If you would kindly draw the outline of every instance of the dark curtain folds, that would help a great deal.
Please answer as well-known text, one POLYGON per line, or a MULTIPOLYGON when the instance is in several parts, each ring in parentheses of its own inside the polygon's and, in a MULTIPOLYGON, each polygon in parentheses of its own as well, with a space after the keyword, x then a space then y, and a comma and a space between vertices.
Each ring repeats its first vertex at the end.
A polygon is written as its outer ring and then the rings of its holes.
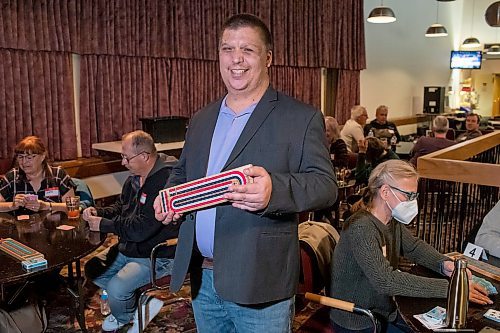
POLYGON ((89 0, 81 3, 81 52, 85 54, 100 54, 178 58, 217 61, 218 39, 221 27, 226 18, 234 14, 244 12, 252 13, 262 18, 270 27, 275 38, 274 64, 281 66, 322 67, 359 70, 365 67, 363 23, 363 0, 328 0, 306 1, 284 0, 221 0, 217 1, 141 0, 89 0))
POLYGON ((247 12, 259 16, 269 25, 275 40, 272 68, 270 72, 273 86, 303 101, 320 108, 320 67, 334 68, 340 70, 336 106, 336 112, 344 114, 347 107, 359 103, 359 71, 365 67, 363 12, 363 0, 327 0, 307 1, 285 0, 228 0, 206 1, 174 0, 0 0, 0 48, 2 60, 1 70, 6 79, 0 85, 0 95, 4 95, 1 129, 10 137, 0 145, 0 156, 5 156, 16 140, 32 131, 41 135, 48 144, 56 159, 76 158, 76 142, 74 128, 70 53, 81 54, 81 78, 80 95, 81 139, 83 156, 90 156, 92 143, 119 139, 122 133, 141 127, 138 118, 148 116, 177 115, 191 116, 193 112, 225 92, 218 70, 217 59, 218 38, 222 24, 232 14, 247 12), (15 130, 6 124, 14 120, 19 121, 22 131, 15 130))
POLYGON ((30 135, 38 135, 48 147, 50 157, 57 160, 76 158, 76 138, 74 112, 73 83, 71 64, 71 57, 70 53, 38 52, 0 49, 0 129, 3 139, 0 143, 0 156, 7 157, 12 157, 14 147, 21 138, 30 135))
POLYGON ((79 49, 79 41, 80 33, 79 26, 81 19, 79 16, 80 8, 86 1, 77 0, 0 0, 0 48, 8 48, 24 50, 43 51, 64 51, 78 53, 79 49))
POLYGON ((80 96, 80 110, 82 153, 84 157, 91 156, 91 143, 119 140, 123 134, 142 127, 139 118, 146 117, 173 116, 182 116, 191 117, 194 112, 214 99, 222 95, 224 91, 224 87, 219 77, 217 63, 212 61, 200 61, 176 59, 138 57, 96 56, 86 55, 81 57, 80 96))
POLYGON ((337 84, 335 89, 336 93, 335 108, 335 117, 339 124, 344 124, 350 117, 350 110, 354 105, 358 105, 360 102, 360 71, 338 70, 337 84))
POLYGON ((270 74, 271 84, 274 88, 287 94, 305 103, 312 105, 318 109, 321 107, 321 68, 315 68, 291 67, 277 66, 270 66, 270 74))

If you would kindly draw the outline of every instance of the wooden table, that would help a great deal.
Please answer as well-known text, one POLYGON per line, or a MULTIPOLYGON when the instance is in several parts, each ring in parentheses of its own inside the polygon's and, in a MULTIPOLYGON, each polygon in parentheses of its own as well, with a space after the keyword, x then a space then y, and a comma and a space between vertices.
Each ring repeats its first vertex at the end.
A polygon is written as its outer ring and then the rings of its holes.
POLYGON ((90 231, 86 222, 80 219, 68 220, 66 214, 62 213, 49 214, 45 213, 31 215, 29 220, 19 222, 16 217, 7 213, 0 213, 0 238, 12 238, 42 253, 47 261, 48 267, 40 271, 28 272, 23 269, 20 261, 0 251, 0 284, 2 301, 7 301, 6 287, 10 285, 19 286, 14 296, 21 292, 27 284, 39 275, 52 271, 58 270, 64 266, 68 265, 68 279, 69 285, 68 290, 75 300, 77 316, 81 329, 85 331, 84 307, 80 259, 94 251, 104 242, 106 235, 98 232, 90 231), (63 224, 75 227, 71 230, 60 230, 56 228, 63 224), (75 262, 75 276, 73 273, 72 266, 75 262), (77 291, 73 291, 75 287, 77 291))
MULTIPOLYGON (((431 299, 404 297, 397 297, 397 302, 403 316, 409 325, 413 328, 415 332, 433 332, 425 327, 412 315, 425 313, 436 306, 446 307, 447 299, 431 299)), ((500 324, 482 316, 490 308, 500 310, 499 294, 489 297, 494 301, 494 305, 482 306, 469 302, 469 308, 467 318, 467 328, 471 328, 478 332, 485 327, 490 327, 500 331, 500 324)), ((412 268, 411 273, 419 275, 436 277, 436 273, 430 271, 422 267, 417 266, 412 268)), ((487 278, 485 279, 490 280, 500 293, 500 282, 487 278)), ((494 264, 498 267, 500 260, 492 257, 489 262, 494 264)), ((474 275, 480 276, 478 273, 474 273, 474 275)))

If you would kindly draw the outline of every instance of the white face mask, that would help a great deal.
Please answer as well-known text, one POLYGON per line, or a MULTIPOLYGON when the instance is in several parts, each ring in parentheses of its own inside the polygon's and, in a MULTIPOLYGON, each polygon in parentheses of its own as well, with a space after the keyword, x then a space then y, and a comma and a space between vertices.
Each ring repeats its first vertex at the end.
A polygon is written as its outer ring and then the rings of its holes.
POLYGON ((392 215, 396 220, 406 225, 410 223, 415 217, 418 213, 418 203, 416 199, 408 201, 401 201, 395 194, 391 187, 390 189, 391 191, 396 198, 399 202, 394 208, 391 208, 387 201, 386 202, 387 206, 391 209, 392 215))

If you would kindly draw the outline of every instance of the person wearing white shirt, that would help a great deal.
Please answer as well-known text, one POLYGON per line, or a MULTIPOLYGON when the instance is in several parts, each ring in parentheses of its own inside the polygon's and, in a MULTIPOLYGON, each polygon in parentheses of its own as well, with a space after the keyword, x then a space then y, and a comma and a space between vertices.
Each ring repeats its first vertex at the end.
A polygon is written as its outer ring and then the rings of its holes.
POLYGON ((357 153, 359 149, 358 148, 358 140, 364 140, 363 128, 365 125, 368 118, 368 115, 365 107, 359 105, 355 105, 351 110, 351 118, 347 121, 342 129, 341 134, 341 138, 345 141, 347 146, 348 152, 353 153, 357 153))
POLYGON ((500 202, 499 200, 493 208, 484 218, 475 240, 475 244, 487 250, 489 254, 500 258, 500 202))

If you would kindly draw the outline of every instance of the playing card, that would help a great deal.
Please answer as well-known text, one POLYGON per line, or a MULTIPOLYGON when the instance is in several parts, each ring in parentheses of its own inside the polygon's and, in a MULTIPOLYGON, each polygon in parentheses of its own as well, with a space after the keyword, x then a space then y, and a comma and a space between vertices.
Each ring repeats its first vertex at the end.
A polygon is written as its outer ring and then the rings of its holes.
POLYGON ((38 196, 35 194, 26 194, 25 196, 26 200, 30 201, 34 201, 38 200, 38 196))
POLYGON ((59 225, 61 226, 57 226, 56 229, 63 230, 70 230, 75 228, 74 226, 66 225, 59 225))
POLYGON ((489 319, 493 320, 500 323, 500 311, 492 309, 490 309, 484 314, 484 318, 485 317, 489 319))
POLYGON ((480 285, 486 289, 489 295, 494 295, 498 294, 498 292, 494 285, 486 279, 478 277, 473 275, 472 278, 473 283, 479 284, 480 285))

